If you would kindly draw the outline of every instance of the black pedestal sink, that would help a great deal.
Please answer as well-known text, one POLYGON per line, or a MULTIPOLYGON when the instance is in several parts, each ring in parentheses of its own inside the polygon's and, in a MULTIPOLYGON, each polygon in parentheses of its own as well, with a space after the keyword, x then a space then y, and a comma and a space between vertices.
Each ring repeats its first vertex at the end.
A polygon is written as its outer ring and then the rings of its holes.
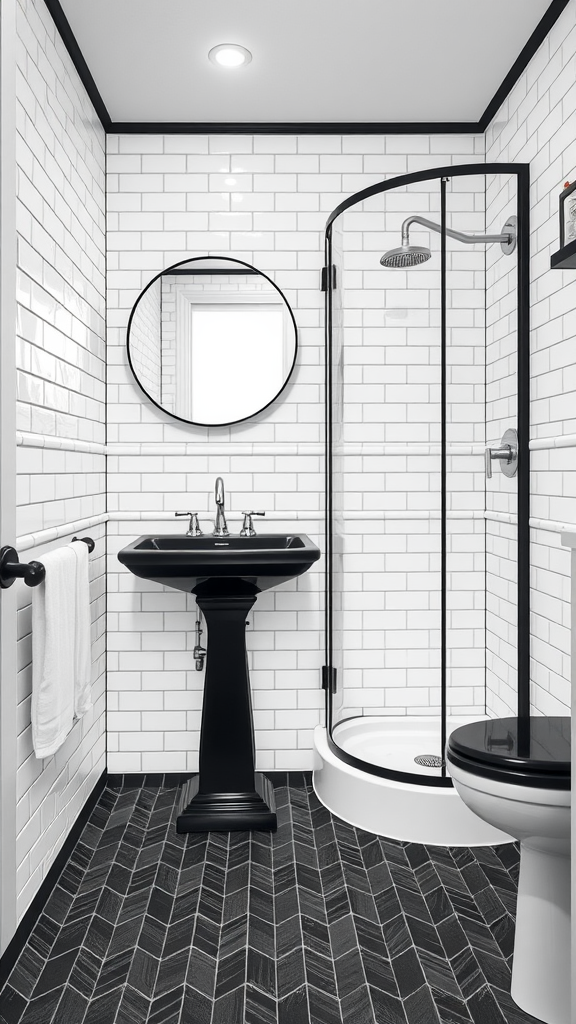
POLYGON ((276 823, 272 786, 268 779, 254 771, 254 733, 245 637, 246 618, 259 593, 304 573, 321 556, 318 547, 304 534, 269 534, 256 537, 186 537, 169 535, 143 536, 121 550, 117 558, 136 575, 185 592, 194 593, 206 620, 208 635, 206 671, 200 741, 200 773, 183 787, 177 832, 248 830, 274 830, 276 823))

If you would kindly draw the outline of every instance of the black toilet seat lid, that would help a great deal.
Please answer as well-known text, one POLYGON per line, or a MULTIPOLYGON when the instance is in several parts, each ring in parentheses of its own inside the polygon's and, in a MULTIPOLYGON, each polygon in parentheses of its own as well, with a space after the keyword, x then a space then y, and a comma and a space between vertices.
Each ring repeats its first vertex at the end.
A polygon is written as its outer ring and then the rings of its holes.
POLYGON ((447 746, 448 759, 457 766, 476 774, 520 784, 563 789, 570 789, 571 753, 570 735, 571 729, 570 717, 531 717, 525 724, 515 717, 480 721, 461 726, 451 733, 447 746))

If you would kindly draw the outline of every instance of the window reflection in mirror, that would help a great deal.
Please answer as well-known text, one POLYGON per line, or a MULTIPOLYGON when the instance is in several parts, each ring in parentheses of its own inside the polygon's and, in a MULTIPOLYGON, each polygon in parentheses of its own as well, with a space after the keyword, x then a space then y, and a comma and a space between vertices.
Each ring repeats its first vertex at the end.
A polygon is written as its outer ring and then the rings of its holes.
POLYGON ((135 306, 130 319, 128 342, 130 363, 137 380, 148 396, 165 411, 187 422, 205 425, 227 424, 249 418, 271 403, 286 384, 294 365, 297 341, 294 318, 284 296, 272 282, 253 268, 234 260, 207 259, 187 261, 164 272, 143 292, 135 306))

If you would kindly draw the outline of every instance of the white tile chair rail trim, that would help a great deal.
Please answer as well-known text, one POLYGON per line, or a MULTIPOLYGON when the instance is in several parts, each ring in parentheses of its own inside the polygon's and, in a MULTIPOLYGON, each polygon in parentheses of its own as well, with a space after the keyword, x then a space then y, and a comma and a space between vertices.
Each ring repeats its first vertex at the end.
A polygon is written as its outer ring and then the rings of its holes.
POLYGON ((530 442, 530 450, 543 450, 557 448, 576 447, 576 434, 566 434, 536 439, 530 442))
MULTIPOLYGON (((324 445, 310 442, 291 443, 287 442, 251 443, 234 441, 218 442, 192 441, 123 444, 119 442, 100 443, 76 440, 70 438, 17 431, 17 446, 47 448, 110 455, 204 455, 215 456, 248 455, 324 455, 324 445)), ((439 443, 378 443, 372 442, 356 443, 350 442, 336 448, 334 453, 345 456, 418 455, 440 455, 441 449, 439 443)), ((451 455, 482 455, 485 447, 481 444, 449 444, 446 452, 451 455)))
POLYGON ((16 446, 27 447, 44 448, 69 451, 75 451, 90 454, 106 454, 106 445, 102 443, 84 441, 72 438, 18 431, 16 433, 16 446))
MULTIPOLYGON (((529 523, 531 528, 554 533, 574 532, 576 529, 576 525, 572 523, 539 518, 535 517, 530 517, 529 523)), ((517 517, 515 513, 494 512, 491 511, 483 513, 486 520, 505 523, 512 525, 516 525, 517 521, 517 517)))
MULTIPOLYGON (((237 441, 215 442, 193 441, 144 443, 129 443, 111 442, 107 444, 21 431, 17 431, 16 442, 18 446, 47 448, 60 450, 77 451, 94 454, 127 455, 179 455, 186 454, 222 456, 229 455, 296 455, 300 454, 324 455, 324 445, 310 442, 291 443, 287 442, 243 442, 237 441)), ((342 456, 393 455, 439 455, 441 450, 438 443, 406 443, 346 442, 335 447, 334 453, 342 456)), ((545 450, 557 448, 576 447, 576 433, 535 439, 530 442, 530 450, 545 450)), ((482 455, 485 447, 482 443, 466 444, 450 443, 447 447, 447 455, 482 455)))
MULTIPOLYGON (((174 521, 173 512, 151 511, 124 512, 114 511, 78 520, 55 527, 18 537, 16 541, 16 547, 19 552, 59 539, 72 533, 110 522, 174 521)), ((440 512, 436 510, 390 511, 376 511, 341 512, 337 517, 349 521, 412 520, 440 520, 440 512)), ((478 520, 482 519, 516 525, 516 515, 512 513, 457 510, 447 512, 447 520, 478 520)), ((303 511, 283 512, 267 512, 267 518, 272 521, 280 522, 303 521, 318 522, 324 520, 324 513, 303 511)), ((536 518, 530 518, 530 526, 536 529, 557 533, 576 531, 576 524, 536 518)), ((243 517, 241 512, 231 512, 227 514, 228 521, 240 521, 243 517)))
POLYGON ((82 531, 98 525, 106 524, 110 518, 108 513, 102 513, 95 516, 85 518, 23 536, 17 538, 15 546, 19 553, 49 542, 62 538, 78 531, 82 531))
POLYGON ((557 533, 573 532, 576 528, 575 524, 558 521, 535 518, 530 517, 530 528, 557 533))

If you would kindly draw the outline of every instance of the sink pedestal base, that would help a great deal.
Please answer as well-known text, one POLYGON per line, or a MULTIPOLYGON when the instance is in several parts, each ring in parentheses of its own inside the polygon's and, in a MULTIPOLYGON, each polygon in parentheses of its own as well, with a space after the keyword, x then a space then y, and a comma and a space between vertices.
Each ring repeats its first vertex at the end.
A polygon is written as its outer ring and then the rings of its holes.
POLYGON ((196 776, 183 786, 180 801, 180 813, 177 820, 177 831, 181 833, 190 832, 221 831, 276 830, 277 824, 272 782, 260 773, 254 773, 255 788, 253 792, 217 794, 204 794, 199 792, 200 776, 196 776))
POLYGON ((183 786, 177 832, 275 830, 277 826, 272 783, 254 770, 254 737, 250 687, 245 640, 246 617, 256 600, 256 595, 213 595, 197 597, 197 603, 205 616, 208 634, 206 669, 200 741, 199 775, 183 786))

